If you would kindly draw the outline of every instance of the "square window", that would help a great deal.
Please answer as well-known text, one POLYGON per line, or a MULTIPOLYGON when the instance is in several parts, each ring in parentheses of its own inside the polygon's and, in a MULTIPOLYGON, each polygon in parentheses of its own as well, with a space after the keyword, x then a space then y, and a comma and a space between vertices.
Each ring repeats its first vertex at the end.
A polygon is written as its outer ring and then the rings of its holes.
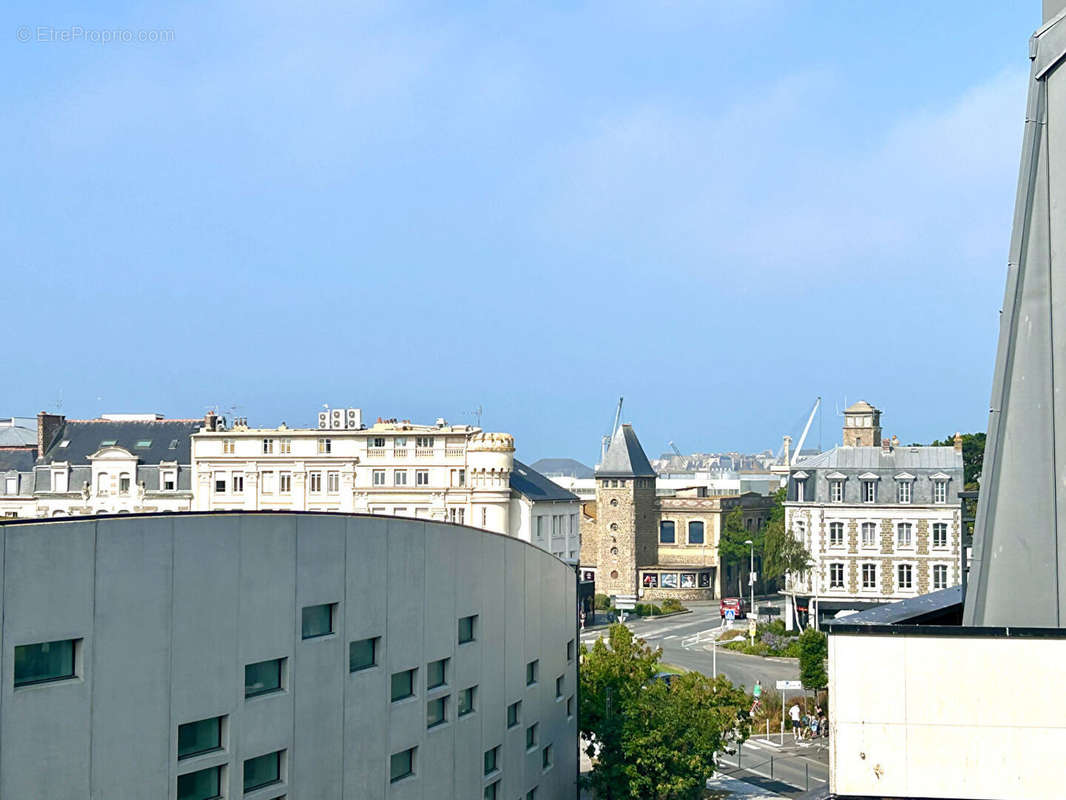
POLYGON ((538 681, 539 669, 539 660, 535 660, 527 663, 526 674, 526 686, 534 685, 538 681))
POLYGON ((177 800, 210 800, 221 797, 222 783, 222 773, 223 767, 218 766, 211 768, 177 776, 177 800))
POLYGON ((475 711, 476 691, 477 687, 475 686, 463 690, 459 693, 458 708, 458 715, 461 717, 474 712, 475 711))
POLYGON ((262 441, 262 450, 263 454, 273 454, 274 450, 274 440, 271 438, 264 438, 262 441))
POLYGON ((201 754, 218 750, 222 748, 222 716, 180 725, 178 729, 178 760, 201 754))
POLYGON ((386 471, 376 469, 372 471, 372 484, 375 486, 385 486, 386 471))
POLYGON ((243 766, 243 789, 245 793, 280 782, 281 778, 281 763, 283 751, 277 751, 268 754, 245 760, 243 766))
POLYGON ((291 454, 292 450, 292 440, 288 438, 284 438, 279 440, 279 446, 281 454, 291 454))
POLYGON ((417 486, 429 486, 429 470, 420 469, 415 471, 416 483, 417 486))
POLYGON ((447 695, 427 702, 427 729, 432 728, 447 722, 447 695))
POLYGON ((391 701, 396 702, 414 696, 415 692, 415 685, 416 669, 410 669, 391 674, 391 701))
POLYGON ((549 744, 542 749, 542 768, 545 770, 550 769, 553 763, 553 747, 549 744))
POLYGON ((500 748, 498 746, 484 752, 484 775, 488 776, 499 769, 498 763, 499 757, 499 752, 500 748))
POLYGON ((427 689, 430 690, 440 687, 445 686, 447 682, 447 667, 449 660, 447 657, 433 662, 427 665, 427 689))
POLYGON ((508 706, 507 713, 507 728, 512 728, 518 725, 520 720, 521 701, 516 701, 508 706))
POLYGON ((320 438, 318 441, 318 454, 330 454, 332 450, 332 441, 328 438, 320 438))
POLYGON ((564 676, 560 675, 562 676, 557 677, 556 684, 556 699, 562 699, 564 692, 564 676))
POLYGON ((472 615, 459 619, 458 624, 458 644, 464 644, 474 641, 476 637, 476 627, 477 615, 472 615))
POLYGON ((349 648, 349 672, 354 672, 377 666, 377 651, 379 636, 351 642, 349 648))
POLYGON ((173 471, 163 472, 162 487, 164 491, 174 491, 176 488, 176 477, 173 471))
POLYGON ((76 666, 78 645, 81 640, 60 640, 49 642, 15 646, 14 687, 18 687, 69 679, 76 677, 76 666))
POLYGON ((538 723, 534 723, 526 728, 526 746, 527 750, 533 749, 537 746, 538 732, 538 723))
POLYGON ((673 544, 676 540, 675 523, 672 521, 664 520, 660 522, 660 531, 659 542, 665 544, 673 544))
POLYGON ((390 759, 390 783, 395 783, 414 774, 414 768, 415 764, 414 760, 416 748, 412 748, 393 754, 390 759))
POLYGON ((250 698, 283 690, 283 667, 285 659, 280 658, 246 665, 245 670, 245 697, 250 698))
POLYGON ((302 608, 302 619, 301 634, 303 639, 317 638, 334 633, 334 620, 336 604, 322 604, 302 608))

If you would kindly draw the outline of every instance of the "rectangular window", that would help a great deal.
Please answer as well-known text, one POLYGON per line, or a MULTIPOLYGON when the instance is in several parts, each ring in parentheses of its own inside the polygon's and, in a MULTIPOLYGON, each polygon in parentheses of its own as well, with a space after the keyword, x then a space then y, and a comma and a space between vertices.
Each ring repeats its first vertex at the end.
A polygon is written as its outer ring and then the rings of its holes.
POLYGON ((365 639, 352 641, 349 648, 349 672, 354 672, 373 667, 377 665, 377 652, 379 637, 373 637, 365 639))
POLYGON ((675 521, 664 520, 660 522, 660 528, 659 535, 660 543, 667 544, 671 544, 675 543, 676 534, 675 533, 675 521))
POLYGON ((552 745, 549 744, 542 749, 542 768, 545 770, 550 769, 553 763, 553 750, 552 745))
POLYGON ((162 484, 162 489, 165 491, 172 491, 176 490, 176 473, 173 471, 166 471, 163 473, 162 484))
POLYGON ((498 746, 484 752, 484 775, 488 776, 495 772, 499 769, 498 763, 499 759, 499 748, 498 746))
POLYGON ((458 715, 461 717, 474 712, 475 710, 476 690, 476 686, 462 690, 458 696, 458 715))
POLYGON ((500 794, 500 787, 501 781, 498 780, 484 787, 483 800, 499 800, 500 794))
POLYGON ((245 665, 245 697, 250 698, 266 694, 282 691, 283 668, 285 659, 281 658, 245 665))
POLYGON ((196 755, 221 749, 222 745, 222 716, 188 723, 178 726, 178 759, 181 760, 196 755))
POLYGON ((876 523, 869 522, 865 522, 861 524, 862 542, 862 547, 872 547, 876 545, 876 523))
POLYGON ((538 516, 536 519, 536 535, 537 539, 543 539, 544 533, 544 526, 545 518, 542 516, 538 516))
POLYGON ((327 492, 334 495, 339 493, 339 472, 333 471, 327 472, 327 492))
POLYGON ((386 471, 384 470, 376 469, 372 471, 372 486, 384 486, 386 482, 386 471))
POLYGON ((414 774, 414 760, 416 748, 412 748, 393 754, 390 758, 390 783, 395 783, 414 774))
POLYGON ((842 522, 831 522, 829 526, 829 546, 842 546, 844 543, 844 526, 842 522))
POLYGON ((177 781, 177 800, 211 800, 222 797, 222 765, 178 776, 177 781))
POLYGON ((451 485, 454 487, 465 487, 465 469, 453 469, 451 472, 451 485))
POLYGON ((321 493, 322 489, 322 473, 317 471, 313 471, 309 473, 309 480, 310 492, 315 493, 321 493))
POLYGON ((416 448, 434 448, 434 437, 430 436, 420 436, 416 438, 416 448))
POLYGON ((383 449, 385 446, 385 437, 375 437, 370 440, 370 447, 376 449, 383 449))
POLYGON ((933 523, 932 527, 933 535, 933 539, 932 546, 935 548, 943 548, 947 547, 947 523, 933 523))
POLYGON ((226 492, 227 482, 225 473, 221 472, 216 472, 214 481, 215 487, 215 491, 218 495, 226 492))
POLYGON ((701 521, 690 521, 688 524, 688 543, 700 545, 704 544, 704 523, 701 521))
POLYGON ((556 684, 556 693, 555 695, 556 699, 562 699, 564 694, 565 676, 561 676, 557 677, 556 684))
POLYGON ((526 673, 526 685, 528 686, 536 684, 538 680, 539 670, 539 660, 533 660, 527 664, 526 673))
POLYGON ((5 480, 5 494, 9 495, 13 495, 17 494, 17 478, 13 477, 7 477, 5 480))
POLYGON ((567 698, 566 704, 567 714, 568 719, 572 719, 574 715, 574 696, 572 695, 567 698))
POLYGON ((76 658, 79 640, 60 640, 49 642, 15 646, 14 683, 15 688, 36 684, 69 679, 76 677, 76 658))
POLYGON ((947 588, 947 565, 938 564, 933 566, 933 589, 936 590, 947 588))
POLYGON ((465 520, 465 508, 459 507, 453 507, 448 509, 449 517, 450 522, 458 524, 464 524, 465 520))
POLYGON ((288 438, 279 439, 280 454, 291 454, 292 450, 292 440, 288 438))
POLYGON ((829 566, 829 589, 842 589, 844 586, 844 565, 841 563, 831 563, 829 566))
POLYGON ((934 482, 934 503, 941 504, 946 503, 947 487, 947 481, 939 480, 934 482))
POLYGON ((520 718, 521 701, 516 701, 508 706, 507 711, 507 728, 513 728, 519 724, 520 718))
POLYGON ((910 547, 912 544, 912 527, 911 523, 899 523, 897 527, 897 543, 898 547, 910 547))
POLYGON ((223 454, 235 454, 235 439, 223 439, 223 454))
POLYGON ((322 604, 313 606, 303 607, 301 615, 302 619, 301 634, 303 639, 316 638, 334 633, 334 620, 336 604, 322 604))
POLYGON ((900 564, 897 569, 898 581, 898 588, 902 590, 909 590, 913 588, 913 580, 912 565, 908 564, 900 564))
POLYGON ((796 500, 801 503, 805 501, 805 489, 806 481, 803 479, 796 479, 796 500))
POLYGON ((330 454, 332 450, 332 443, 330 438, 318 438, 317 447, 318 454, 330 454))
POLYGON ((576 640, 572 639, 568 641, 566 648, 566 657, 567 663, 572 663, 574 659, 575 651, 575 641, 576 640))
POLYGON ((429 486, 429 470, 420 469, 415 471, 416 483, 417 486, 429 486))
POLYGON ((458 624, 458 643, 463 644, 474 641, 476 636, 476 627, 477 615, 472 615, 459 619, 458 624))
POLYGON ((394 470, 394 486, 407 486, 408 470, 394 470))
POLYGON ((538 734, 538 723, 534 723, 526 728, 526 749, 529 750, 533 749, 537 746, 538 734))
POLYGON ((255 790, 281 781, 281 760, 283 751, 277 751, 268 754, 245 760, 243 764, 243 791, 247 793, 255 790))
POLYGON ((270 438, 264 438, 262 441, 262 450, 263 454, 274 454, 274 439, 270 438))
POLYGON ((52 491, 59 493, 66 492, 68 491, 68 473, 65 471, 56 471, 52 473, 52 491))
POLYGON ((446 685, 447 681, 447 667, 449 660, 447 657, 430 663, 427 666, 426 687, 428 691, 446 685))
POLYGON ((862 482, 862 487, 863 503, 876 503, 876 482, 872 480, 867 480, 862 482))
POLYGON ((285 471, 279 472, 279 490, 280 494, 286 495, 291 493, 291 489, 292 477, 291 472, 285 471))
POLYGON ((231 485, 234 493, 243 493, 244 485, 244 474, 234 473, 231 476, 231 485))
POLYGON ((427 702, 427 729, 443 724, 447 721, 447 695, 427 702))
POLYGON ((391 674, 391 702, 395 702, 415 696, 415 687, 416 669, 410 669, 391 674))
POLYGON ((877 565, 872 563, 866 563, 862 565, 862 589, 876 589, 877 573, 877 565))
POLYGON ((900 481, 897 485, 897 499, 899 504, 907 504, 911 503, 911 483, 908 481, 900 481))
POLYGON ((843 503, 843 496, 844 482, 841 480, 835 480, 830 482, 830 501, 833 503, 843 503))

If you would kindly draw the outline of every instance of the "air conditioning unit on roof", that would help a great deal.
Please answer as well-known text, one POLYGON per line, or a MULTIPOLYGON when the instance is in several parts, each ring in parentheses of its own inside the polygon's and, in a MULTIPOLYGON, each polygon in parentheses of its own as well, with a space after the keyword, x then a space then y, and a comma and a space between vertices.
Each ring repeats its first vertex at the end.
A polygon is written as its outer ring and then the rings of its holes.
POLYGON ((323 411, 318 413, 318 429, 328 429, 329 425, 329 412, 323 411))
POLYGON ((361 413, 361 409, 355 408, 350 408, 346 410, 346 428, 352 430, 360 429, 362 426, 361 413))

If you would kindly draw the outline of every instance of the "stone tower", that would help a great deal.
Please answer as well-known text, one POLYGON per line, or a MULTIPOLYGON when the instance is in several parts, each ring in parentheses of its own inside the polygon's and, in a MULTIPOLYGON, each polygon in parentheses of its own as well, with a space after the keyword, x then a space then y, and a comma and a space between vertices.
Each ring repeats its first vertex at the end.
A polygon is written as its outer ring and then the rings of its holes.
POLYGON ((880 411, 864 401, 859 401, 847 408, 844 412, 843 445, 857 447, 879 447, 882 443, 882 429, 880 423, 880 411))
POLYGON ((596 525, 597 555, 597 593, 635 595, 638 591, 638 567, 655 564, 657 553, 656 473, 650 464, 630 424, 623 424, 615 432, 602 462, 596 469, 597 520, 596 525))

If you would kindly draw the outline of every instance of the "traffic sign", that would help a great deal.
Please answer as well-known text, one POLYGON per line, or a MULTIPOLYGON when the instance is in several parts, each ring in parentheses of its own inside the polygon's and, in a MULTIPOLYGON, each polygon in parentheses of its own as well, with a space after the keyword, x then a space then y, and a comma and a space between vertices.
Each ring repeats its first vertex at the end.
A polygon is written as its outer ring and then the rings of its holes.
POLYGON ((636 595, 614 595, 614 607, 619 610, 631 610, 635 608, 637 598, 636 595))
POLYGON ((802 682, 797 680, 778 680, 776 683, 777 690, 803 690, 802 682))
POLYGON ((735 615, 735 610, 731 608, 727 608, 725 612, 725 617, 726 621, 732 623, 735 619, 736 613, 735 615))

